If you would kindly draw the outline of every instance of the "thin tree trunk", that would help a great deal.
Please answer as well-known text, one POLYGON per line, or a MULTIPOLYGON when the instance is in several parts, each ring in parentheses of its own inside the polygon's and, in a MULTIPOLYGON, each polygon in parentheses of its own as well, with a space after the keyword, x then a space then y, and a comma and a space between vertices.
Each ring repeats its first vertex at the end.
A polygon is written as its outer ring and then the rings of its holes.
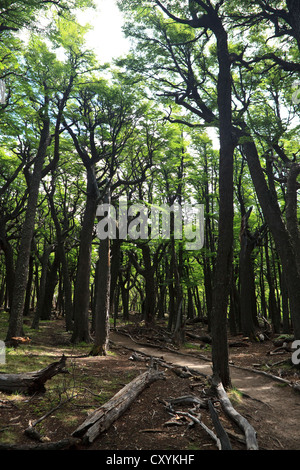
POLYGON ((116 239, 111 242, 111 274, 110 297, 110 303, 111 313, 113 316, 114 310, 114 305, 116 297, 115 292, 117 288, 117 284, 120 268, 120 255, 121 243, 119 239, 116 239))
MULTIPOLYGON (((100 240, 99 253, 99 267, 98 278, 96 287, 95 314, 95 332, 94 343, 90 355, 96 356, 97 355, 106 355, 107 353, 109 338, 109 326, 110 304, 111 269, 111 260, 110 239, 108 234, 106 239, 100 240)), ((110 202, 110 193, 106 194, 104 203, 109 204, 110 202)))
POLYGON ((248 222, 252 209, 251 207, 242 218, 240 237, 241 246, 240 251, 240 296, 241 320, 241 328, 244 335, 254 339, 256 334, 256 328, 258 327, 257 312, 256 296, 254 274, 252 255, 254 249, 260 240, 261 235, 264 235, 264 225, 261 229, 257 230, 255 234, 251 234, 248 228, 248 222))
POLYGON ((56 249, 54 260, 47 275, 44 304, 41 315, 41 320, 50 320, 52 311, 54 294, 58 279, 57 273, 59 266, 59 259, 58 254, 56 249))
POLYGON ((57 243, 57 250, 59 255, 59 259, 61 263, 61 271, 63 279, 64 295, 65 318, 66 324, 66 330, 71 332, 73 325, 72 319, 73 315, 72 288, 69 274, 68 263, 65 250, 64 241, 60 224, 57 215, 55 208, 53 199, 53 195, 55 188, 53 185, 52 192, 48 196, 50 207, 51 213, 54 223, 56 231, 57 243))
POLYGON ((287 181, 286 204, 286 218, 287 228, 291 236, 291 238, 295 251, 298 268, 300 274, 300 234, 298 216, 297 193, 298 186, 297 185, 297 178, 300 173, 300 165, 297 163, 293 163, 290 168, 287 181))
POLYGON ((42 271, 41 274, 39 294, 38 300, 35 313, 32 324, 32 329, 36 329, 39 327, 39 323, 44 303, 45 297, 46 282, 47 276, 48 267, 49 259, 50 255, 53 250, 53 245, 48 245, 50 246, 45 246, 41 264, 42 271))
POLYGON ((296 339, 300 339, 300 316, 299 312, 300 298, 300 276, 298 270, 297 259, 291 238, 282 218, 280 209, 277 203, 271 196, 268 189, 260 163, 258 153, 255 144, 248 133, 244 132, 248 139, 241 145, 246 156, 251 176, 255 187, 256 193, 266 221, 272 233, 275 243, 277 251, 280 257, 283 270, 286 280, 290 302, 290 308, 295 337, 296 339))
POLYGON ((150 249, 148 245, 143 245, 142 248, 143 257, 144 265, 143 275, 145 280, 145 321, 147 325, 153 324, 154 320, 155 311, 156 305, 156 297, 155 280, 154 276, 155 268, 151 263, 151 256, 150 249))
POLYGON ((4 252, 5 263, 6 273, 6 283, 8 295, 8 306, 11 307, 12 303, 13 293, 15 278, 15 273, 14 262, 13 251, 12 247, 6 237, 5 222, 4 220, 0 220, 0 246, 4 252))

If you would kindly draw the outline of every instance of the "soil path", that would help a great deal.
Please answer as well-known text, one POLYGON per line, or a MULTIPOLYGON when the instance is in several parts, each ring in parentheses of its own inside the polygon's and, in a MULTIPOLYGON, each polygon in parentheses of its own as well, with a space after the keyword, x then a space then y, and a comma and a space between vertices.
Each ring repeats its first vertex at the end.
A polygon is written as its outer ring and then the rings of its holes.
MULTIPOLYGON (((263 443, 263 448, 268 449, 300 450, 300 394, 294 391, 291 387, 283 385, 276 381, 260 374, 235 367, 230 367, 232 385, 236 388, 249 396, 249 399, 244 403, 235 407, 252 425, 263 443)), ((209 376, 212 374, 211 362, 194 357, 189 354, 178 354, 146 346, 142 346, 133 341, 127 336, 115 332, 111 332, 110 337, 111 341, 121 346, 155 357, 161 358, 168 363, 182 367, 186 366, 209 376)))

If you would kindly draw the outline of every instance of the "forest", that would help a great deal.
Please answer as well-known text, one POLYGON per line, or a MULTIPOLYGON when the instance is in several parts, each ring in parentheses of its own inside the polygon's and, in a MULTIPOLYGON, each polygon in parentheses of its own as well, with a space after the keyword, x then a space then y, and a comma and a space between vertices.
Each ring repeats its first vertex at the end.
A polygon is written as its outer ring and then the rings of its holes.
MULTIPOLYGON (((62 336, 70 351, 82 352, 108 376, 112 351, 117 330, 126 332, 126 338, 140 338, 152 345, 159 338, 159 347, 180 351, 199 339, 211 361, 211 379, 226 409, 226 392, 232 389, 231 350, 235 341, 237 357, 245 345, 268 355, 276 346, 281 347, 293 385, 299 380, 299 358, 291 355, 300 342, 300 239, 298 194, 300 167, 299 131, 300 87, 300 2, 296 0, 117 0, 124 19, 124 32, 131 45, 129 53, 103 64, 85 41, 89 26, 80 22, 81 14, 96 7, 92 0, 0 0, 0 341, 7 360, 0 362, 0 403, 6 402, 6 391, 1 383, 14 375, 46 367, 48 378, 65 371, 65 356, 51 354, 44 363, 28 362, 21 368, 19 352, 28 358, 35 355, 33 347, 43 339, 43 327, 52 328, 53 350, 62 336), (168 237, 163 236, 161 225, 154 237, 154 222, 149 220, 150 208, 163 208, 169 217, 168 237), (121 214, 124 199, 129 209, 124 234, 118 218, 112 230, 108 214, 121 214), (176 230, 178 210, 187 207, 188 213, 179 236, 176 230), (193 208, 200 208, 201 218, 193 218, 193 208)), ((249 448, 257 448, 252 435, 249 448)), ((247 365, 254 363, 249 352, 247 365)), ((298 442, 285 444, 300 448, 298 442)))

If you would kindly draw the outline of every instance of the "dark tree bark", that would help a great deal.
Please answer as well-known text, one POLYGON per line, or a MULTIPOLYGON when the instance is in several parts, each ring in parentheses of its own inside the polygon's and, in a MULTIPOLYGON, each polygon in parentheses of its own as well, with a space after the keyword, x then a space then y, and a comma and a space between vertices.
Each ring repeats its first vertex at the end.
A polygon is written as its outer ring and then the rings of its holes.
MULTIPOLYGON (((213 261, 212 257, 207 257, 205 253, 203 253, 204 284, 205 290, 206 307, 208 323, 208 329, 210 332, 211 326, 212 297, 213 261)), ((209 182, 210 180, 208 172, 208 164, 206 152, 204 152, 204 171, 206 176, 204 191, 205 206, 205 210, 206 214, 214 213, 214 207, 210 207, 213 205, 213 198, 210 197, 209 182)), ((210 215, 206 215, 205 220, 205 246, 211 253, 215 252, 215 249, 213 237, 213 229, 214 229, 210 215)))
POLYGON ((288 291, 286 283, 286 278, 281 271, 280 281, 280 285, 282 300, 282 321, 283 325, 282 330, 284 334, 289 334, 291 333, 290 322, 290 313, 289 304, 288 291))
POLYGON ((220 380, 225 388, 229 387, 231 383, 229 370, 227 336, 227 318, 228 298, 230 291, 230 285, 232 269, 233 241, 233 161, 234 143, 232 135, 231 90, 231 67, 228 50, 227 35, 220 19, 215 11, 211 20, 217 24, 212 28, 217 40, 217 47, 219 70, 217 87, 218 95, 219 126, 220 140, 219 173, 219 207, 218 246, 216 263, 214 276, 212 316, 211 326, 212 346, 213 375, 220 380))
POLYGON ((248 226, 248 222, 252 209, 251 207, 242 218, 240 237, 240 242, 241 246, 240 251, 240 305, 241 325, 241 329, 244 335, 248 336, 252 339, 254 339, 256 335, 256 330, 258 326, 257 313, 256 293, 254 275, 252 254, 255 247, 260 243, 262 236, 264 236, 265 226, 263 226, 254 233, 256 234, 251 234, 248 226))

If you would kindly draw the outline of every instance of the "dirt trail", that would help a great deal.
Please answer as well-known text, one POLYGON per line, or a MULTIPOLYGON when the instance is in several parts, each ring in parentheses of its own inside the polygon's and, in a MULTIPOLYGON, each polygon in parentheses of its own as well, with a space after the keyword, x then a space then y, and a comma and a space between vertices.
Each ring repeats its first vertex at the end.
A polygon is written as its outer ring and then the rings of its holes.
MULTIPOLYGON (((285 386, 280 383, 265 376, 260 375, 254 371, 248 371, 238 368, 230 367, 232 384, 234 387, 248 395, 250 398, 238 408, 238 411, 245 416, 256 430, 258 435, 263 439, 266 449, 266 443, 270 442, 270 448, 275 449, 296 450, 300 450, 300 394, 296 392, 289 386, 285 386)), ((111 332, 110 337, 111 341, 117 344, 154 357, 162 358, 167 362, 181 367, 186 366, 195 370, 210 376, 212 371, 210 362, 196 358, 188 354, 184 355, 174 353, 146 346, 141 346, 124 335, 115 332, 111 332)))

